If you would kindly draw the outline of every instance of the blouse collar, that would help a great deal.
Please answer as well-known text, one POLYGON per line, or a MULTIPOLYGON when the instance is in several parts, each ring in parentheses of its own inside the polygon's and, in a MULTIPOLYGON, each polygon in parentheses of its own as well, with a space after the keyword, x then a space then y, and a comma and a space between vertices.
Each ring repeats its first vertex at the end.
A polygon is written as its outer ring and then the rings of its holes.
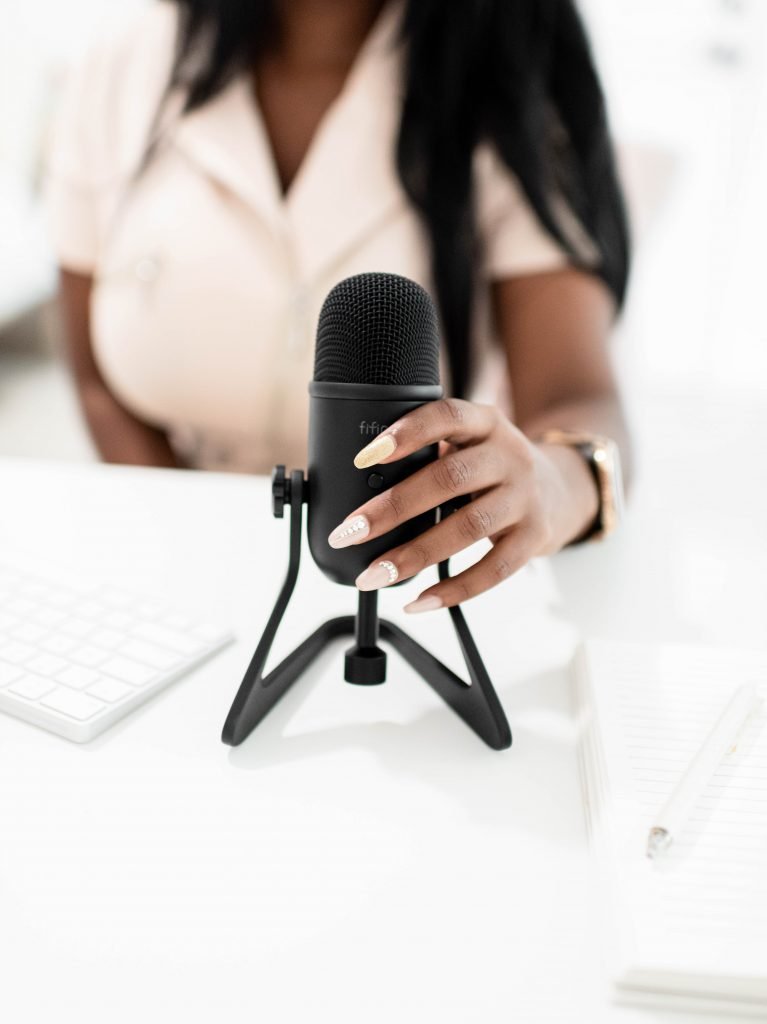
POLYGON ((292 245, 297 270, 305 281, 328 270, 405 200, 395 169, 395 144, 399 119, 403 54, 399 39, 403 0, 392 0, 384 7, 355 60, 340 93, 322 119, 286 196, 282 195, 270 142, 248 75, 239 76, 213 100, 177 121, 170 141, 209 176, 240 199, 266 225, 275 238, 292 245))

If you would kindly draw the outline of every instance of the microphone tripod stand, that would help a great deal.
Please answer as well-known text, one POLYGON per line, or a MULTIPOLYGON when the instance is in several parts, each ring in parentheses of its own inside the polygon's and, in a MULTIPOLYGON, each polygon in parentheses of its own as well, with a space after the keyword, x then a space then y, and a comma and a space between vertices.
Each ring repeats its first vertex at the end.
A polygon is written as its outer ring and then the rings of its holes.
MULTIPOLYGON (((234 746, 240 744, 251 732, 326 646, 340 636, 353 636, 355 641, 345 654, 345 681, 355 684, 373 686, 386 680, 386 654, 378 645, 379 637, 391 644, 468 726, 493 749, 500 750, 511 746, 511 732, 505 715, 459 606, 448 609, 471 681, 463 680, 395 624, 378 618, 376 591, 359 593, 357 614, 330 619, 317 629, 267 675, 263 674, 265 663, 295 586, 300 564, 303 506, 308 496, 303 471, 295 469, 287 479, 284 466, 276 466, 272 475, 273 515, 283 518, 285 504, 289 504, 291 514, 288 569, 285 580, 270 617, 230 709, 223 728, 222 742, 234 746)), ((439 564, 439 579, 448 578, 448 561, 439 564)))

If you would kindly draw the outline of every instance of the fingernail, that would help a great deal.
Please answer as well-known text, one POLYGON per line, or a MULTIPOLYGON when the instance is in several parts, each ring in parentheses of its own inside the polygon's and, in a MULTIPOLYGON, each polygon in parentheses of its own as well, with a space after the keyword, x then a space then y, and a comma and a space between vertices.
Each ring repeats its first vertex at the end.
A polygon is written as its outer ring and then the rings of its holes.
POLYGON ((385 560, 370 566, 358 576, 355 582, 358 589, 364 591, 377 590, 395 583, 399 575, 397 568, 391 561, 385 560))
POLYGON ((377 464, 392 454, 396 448, 396 439, 391 433, 379 435, 359 452, 354 459, 354 464, 357 469, 365 469, 377 464))
POLYGON ((328 543, 333 548, 338 549, 357 543, 366 537, 370 531, 370 523, 365 516, 359 515, 344 521, 329 534, 328 543))
POLYGON ((444 606, 441 598, 435 595, 418 598, 418 599, 404 606, 404 611, 408 613, 420 613, 438 609, 444 606))

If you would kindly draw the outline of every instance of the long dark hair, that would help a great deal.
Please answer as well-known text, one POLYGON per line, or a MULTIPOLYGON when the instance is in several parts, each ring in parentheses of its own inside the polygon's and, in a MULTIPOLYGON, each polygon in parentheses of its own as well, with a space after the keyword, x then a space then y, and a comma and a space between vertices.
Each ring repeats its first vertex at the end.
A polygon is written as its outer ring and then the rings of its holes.
MULTIPOLYGON (((604 99, 584 28, 572 0, 407 0, 401 32, 406 48, 404 95, 397 147, 397 168, 404 190, 422 218, 430 239, 433 276, 449 358, 454 395, 466 395, 471 382, 470 337, 475 261, 478 254, 472 187, 472 156, 479 141, 491 143, 507 166, 513 171, 543 226, 579 266, 582 257, 558 218, 552 197, 561 196, 585 229, 600 256, 596 270, 614 296, 619 309, 625 296, 629 262, 628 226, 609 134, 604 99)), ((175 0, 182 11, 171 84, 186 88, 186 113, 202 106, 255 61, 278 38, 279 0, 175 0)))

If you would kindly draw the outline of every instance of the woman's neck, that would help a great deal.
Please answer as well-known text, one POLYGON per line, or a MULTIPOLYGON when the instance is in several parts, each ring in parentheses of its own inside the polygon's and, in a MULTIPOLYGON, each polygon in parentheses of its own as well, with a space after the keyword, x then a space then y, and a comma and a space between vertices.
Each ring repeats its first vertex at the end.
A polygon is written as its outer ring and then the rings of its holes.
POLYGON ((349 68, 387 0, 279 0, 280 31, 278 41, 272 56, 287 66, 299 67, 304 70, 313 69, 349 68))

